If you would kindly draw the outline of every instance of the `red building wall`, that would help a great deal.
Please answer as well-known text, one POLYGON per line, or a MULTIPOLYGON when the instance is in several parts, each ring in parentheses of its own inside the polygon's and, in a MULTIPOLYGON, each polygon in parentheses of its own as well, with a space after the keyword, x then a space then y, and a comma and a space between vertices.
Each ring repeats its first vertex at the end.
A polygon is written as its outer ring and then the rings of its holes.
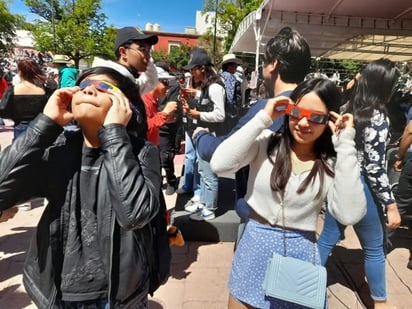
POLYGON ((161 32, 145 31, 145 33, 155 34, 158 36, 159 40, 157 44, 153 46, 154 51, 165 50, 168 54, 171 45, 176 45, 180 44, 182 45, 197 46, 200 35, 187 34, 169 33, 161 32))

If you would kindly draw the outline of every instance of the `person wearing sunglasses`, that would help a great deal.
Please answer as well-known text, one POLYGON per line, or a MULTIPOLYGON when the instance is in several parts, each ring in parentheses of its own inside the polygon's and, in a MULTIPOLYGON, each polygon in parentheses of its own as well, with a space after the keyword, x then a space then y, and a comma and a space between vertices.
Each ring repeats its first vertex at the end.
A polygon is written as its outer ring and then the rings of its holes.
POLYGON ((308 262, 321 263, 316 244, 316 231, 320 212, 326 204, 332 215, 340 222, 347 224, 354 224, 362 218, 366 211, 366 201, 360 177, 360 169, 356 158, 354 121, 351 114, 338 115, 341 97, 339 90, 333 82, 327 79, 308 79, 298 85, 289 97, 281 96, 268 100, 263 110, 259 111, 250 121, 220 144, 211 158, 211 168, 219 175, 235 172, 245 165, 250 165, 248 186, 245 199, 250 208, 249 218, 242 236, 237 244, 229 280, 229 308, 297 308, 295 304, 265 295, 263 285, 267 264, 273 253, 283 254, 284 240, 289 248, 293 248, 291 256, 308 262), (283 117, 283 130, 277 133, 269 129, 273 122, 283 117), (285 240, 283 232, 288 233, 285 240))
POLYGON ((124 27, 117 30, 117 32, 114 46, 115 50, 116 61, 105 60, 95 56, 92 67, 99 66, 103 66, 112 68, 118 71, 135 82, 138 86, 141 94, 147 93, 157 86, 158 80, 156 69, 150 54, 153 46, 158 43, 158 36, 153 34, 146 34, 140 29, 133 27, 124 27))
MULTIPOLYGON (((38 308, 148 308, 149 272, 153 258, 152 248, 151 221, 161 209, 161 181, 159 153, 157 147, 146 141, 147 124, 144 106, 135 83, 115 70, 104 67, 96 67, 84 71, 77 81, 75 87, 59 89, 52 94, 44 109, 15 141, 0 153, 0 211, 34 197, 46 197, 49 202, 43 213, 27 255, 23 279, 26 291, 38 308), (79 129, 75 131, 66 131, 62 128, 71 121, 76 121, 79 129)), ((164 251, 170 250, 166 237, 164 251)))

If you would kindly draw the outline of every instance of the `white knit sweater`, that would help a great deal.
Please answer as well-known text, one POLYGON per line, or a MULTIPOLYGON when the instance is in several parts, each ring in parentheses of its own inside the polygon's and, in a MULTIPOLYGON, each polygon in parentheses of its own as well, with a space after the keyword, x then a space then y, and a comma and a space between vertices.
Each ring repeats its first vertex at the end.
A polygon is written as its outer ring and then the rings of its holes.
MULTIPOLYGON (((283 199, 285 219, 285 227, 309 231, 316 231, 318 215, 326 201, 331 214, 341 223, 345 225, 352 225, 359 221, 366 212, 366 201, 362 184, 360 178, 360 170, 357 162, 354 138, 356 129, 348 128, 340 132, 338 136, 334 135, 331 140, 338 155, 334 164, 335 178, 325 175, 321 198, 315 200, 320 184, 319 178, 302 193, 297 195, 298 187, 310 171, 299 174, 292 173, 287 185, 283 199)), ((265 111, 261 110, 246 124, 239 130, 223 142, 216 150, 211 160, 211 167, 215 173, 220 174, 234 173, 243 166, 250 165, 247 193, 245 199, 253 210, 273 225, 283 226, 282 220, 281 199, 279 193, 271 191, 270 178, 273 167, 267 156, 266 152, 269 138, 273 132, 266 129, 272 124, 272 120, 265 111)))

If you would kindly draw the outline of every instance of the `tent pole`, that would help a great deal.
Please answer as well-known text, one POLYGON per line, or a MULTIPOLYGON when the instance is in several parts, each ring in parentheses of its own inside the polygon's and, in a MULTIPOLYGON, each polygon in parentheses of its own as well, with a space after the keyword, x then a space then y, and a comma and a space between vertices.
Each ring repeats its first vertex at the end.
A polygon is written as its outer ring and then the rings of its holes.
POLYGON ((252 73, 252 79, 249 87, 253 89, 257 87, 258 77, 259 63, 259 59, 261 40, 262 36, 261 35, 260 21, 261 17, 261 10, 257 10, 256 13, 255 19, 253 25, 256 43, 255 58, 255 70, 253 75, 252 73))

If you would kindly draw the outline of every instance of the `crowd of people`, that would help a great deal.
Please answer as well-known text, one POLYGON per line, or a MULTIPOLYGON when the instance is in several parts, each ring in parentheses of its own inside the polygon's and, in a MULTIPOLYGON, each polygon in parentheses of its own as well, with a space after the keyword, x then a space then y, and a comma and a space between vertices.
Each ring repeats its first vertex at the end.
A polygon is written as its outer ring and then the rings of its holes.
MULTIPOLYGON (((390 133, 389 107, 400 71, 387 59, 374 60, 363 68, 350 91, 342 93, 334 81, 326 78, 308 77, 311 61, 310 47, 300 33, 288 27, 282 29, 265 45, 262 75, 265 86, 260 98, 246 110, 248 82, 241 61, 233 54, 224 55, 221 70, 215 67, 205 48, 195 48, 183 72, 173 72, 166 62, 153 62, 150 51, 159 38, 129 26, 118 30, 115 42, 116 61, 95 58, 91 68, 79 72, 65 55, 55 55, 49 60, 54 65, 56 76, 49 78, 37 59, 28 58, 17 61, 18 81, 4 86, 0 108, 0 116, 14 121, 14 136, 12 144, 0 152, 0 220, 12 219, 18 205, 36 198, 45 198, 47 203, 27 256, 23 279, 27 292, 39 308, 148 308, 148 293, 153 293, 152 262, 154 258, 152 220, 164 210, 164 194, 191 194, 185 210, 193 221, 210 221, 217 217, 219 176, 233 172, 236 176, 236 209, 241 221, 229 282, 229 308, 302 308, 292 300, 270 296, 267 291, 268 261, 274 255, 285 255, 320 266, 324 265, 347 225, 353 225, 365 253, 365 271, 375 308, 392 308, 387 298, 385 269, 386 235, 400 226, 401 220, 398 204, 410 211, 410 168, 401 175, 409 184, 399 184, 400 195, 393 192, 388 175, 386 154, 390 133), (185 142, 185 166, 180 188, 174 166, 174 158, 184 138, 185 142), (325 222, 320 238, 316 238, 319 214, 325 210, 325 222)), ((412 129, 407 125, 397 155, 396 168, 408 167, 412 161, 404 160, 412 141, 412 129)))

